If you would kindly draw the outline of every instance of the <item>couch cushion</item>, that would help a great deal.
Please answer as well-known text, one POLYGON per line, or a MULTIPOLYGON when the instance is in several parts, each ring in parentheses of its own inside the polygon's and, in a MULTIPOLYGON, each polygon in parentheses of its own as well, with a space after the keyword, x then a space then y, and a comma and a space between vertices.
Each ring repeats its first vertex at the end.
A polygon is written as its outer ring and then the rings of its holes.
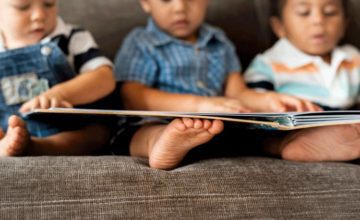
POLYGON ((100 157, 41 157, 1 158, 0 163, 0 196, 0 211, 1 219, 75 219, 124 219, 171 219, 175 218, 186 219, 212 219, 217 218, 228 219, 252 218, 263 219, 267 218, 284 219, 336 219, 341 218, 345 219, 358 218, 360 195, 360 169, 358 165, 347 163, 297 163, 259 157, 243 158, 210 159, 183 166, 172 171, 162 171, 150 169, 144 160, 126 157, 98 156, 100 157))

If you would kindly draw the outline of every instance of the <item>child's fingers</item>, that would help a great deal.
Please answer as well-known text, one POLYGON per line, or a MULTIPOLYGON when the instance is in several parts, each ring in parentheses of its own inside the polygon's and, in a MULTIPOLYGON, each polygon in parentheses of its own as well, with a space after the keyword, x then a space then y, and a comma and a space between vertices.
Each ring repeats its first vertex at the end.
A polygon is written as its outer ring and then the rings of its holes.
POLYGON ((323 111, 325 110, 321 107, 317 105, 315 105, 316 109, 316 111, 323 111))
POLYGON ((50 106, 53 108, 59 107, 66 108, 70 108, 74 107, 68 102, 63 100, 59 101, 57 98, 53 98, 52 97, 50 106))
POLYGON ((40 105, 39 100, 39 99, 40 98, 36 97, 31 100, 23 104, 20 109, 19 112, 23 113, 28 112, 36 108, 40 105))
POLYGON ((322 111, 322 108, 316 105, 309 101, 304 100, 304 102, 306 106, 306 111, 322 111))
POLYGON ((324 111, 323 108, 313 103, 311 103, 312 107, 313 105, 314 111, 324 111))
POLYGON ((281 100, 285 103, 284 104, 292 108, 293 109, 295 109, 295 111, 300 112, 301 112, 305 111, 306 107, 303 101, 297 98, 289 96, 282 96, 281 100))
POLYGON ((286 106, 281 102, 274 101, 270 103, 270 108, 272 112, 286 112, 287 110, 286 106))
POLYGON ((61 101, 60 101, 56 98, 52 98, 51 101, 51 108, 61 107, 62 103, 61 105, 61 101))
POLYGON ((42 109, 46 109, 50 108, 51 104, 50 105, 51 100, 49 100, 49 98, 45 96, 40 96, 39 98, 40 104, 40 108, 42 109))
POLYGON ((54 98, 51 98, 50 105, 52 108, 57 107, 59 107, 60 103, 59 103, 58 99, 54 98))
POLYGON ((24 113, 29 111, 30 110, 29 105, 29 103, 25 103, 20 107, 19 112, 24 113))
POLYGON ((68 102, 63 100, 62 102, 61 100, 61 105, 59 106, 66 108, 71 108, 74 106, 72 104, 68 102))

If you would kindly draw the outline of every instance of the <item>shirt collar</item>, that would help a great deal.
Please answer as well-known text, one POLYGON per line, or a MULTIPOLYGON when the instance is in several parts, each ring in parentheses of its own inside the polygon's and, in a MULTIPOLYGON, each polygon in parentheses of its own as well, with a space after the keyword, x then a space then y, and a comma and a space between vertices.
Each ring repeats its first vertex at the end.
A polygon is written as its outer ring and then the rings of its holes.
MULTIPOLYGON (((293 45, 290 41, 285 38, 282 38, 275 44, 273 48, 269 50, 268 54, 271 59, 276 62, 285 63, 290 68, 299 68, 309 64, 318 64, 324 62, 321 57, 317 56, 313 56, 305 53, 300 50, 293 45)), ((335 63, 338 65, 343 61, 352 59, 350 55, 338 47, 333 50, 332 55, 332 64, 335 63)))
MULTIPOLYGON (((66 35, 66 36, 70 35, 70 29, 66 27, 66 25, 64 21, 59 17, 58 16, 56 26, 53 32, 52 32, 40 41, 40 43, 47 43, 51 41, 54 37, 61 35, 66 35)), ((0 31, 0 52, 3 52, 7 50, 4 44, 4 40, 3 35, 0 31)))
MULTIPOLYGON (((156 24, 152 18, 149 18, 148 23, 146 29, 151 35, 152 44, 156 46, 160 46, 173 42, 179 42, 183 44, 187 44, 187 43, 183 41, 171 36, 160 29, 156 24)), ((215 28, 211 27, 210 25, 204 24, 199 28, 199 37, 196 43, 199 47, 203 47, 207 45, 211 39, 212 40, 214 38, 220 41, 226 41, 225 37, 215 28)))
POLYGON ((39 42, 42 43, 47 43, 49 42, 56 37, 62 35, 69 36, 71 31, 72 30, 68 28, 63 20, 59 17, 58 16, 56 26, 54 30, 48 35, 39 42))

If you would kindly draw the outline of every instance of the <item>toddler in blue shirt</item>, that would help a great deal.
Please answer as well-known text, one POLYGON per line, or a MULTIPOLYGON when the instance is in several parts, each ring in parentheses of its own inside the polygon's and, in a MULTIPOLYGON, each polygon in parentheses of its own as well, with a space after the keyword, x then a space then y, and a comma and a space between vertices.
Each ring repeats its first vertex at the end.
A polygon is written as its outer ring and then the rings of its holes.
POLYGON ((138 28, 131 32, 124 42, 116 58, 115 69, 117 80, 123 83, 121 91, 125 106, 131 109, 175 111, 210 112, 283 111, 289 110, 300 111, 315 109, 311 103, 292 97, 271 92, 265 93, 258 93, 247 88, 241 75, 241 67, 233 45, 221 30, 208 24, 204 23, 208 2, 207 0, 196 0, 192 1, 178 0, 163 1, 151 0, 143 0, 139 2, 150 17, 146 28, 138 28), (259 102, 254 102, 255 98, 259 102))
MULTIPOLYGON (((204 20, 209 0, 140 0, 141 5, 144 11, 150 15, 147 28, 138 28, 131 32, 124 42, 116 57, 115 68, 117 80, 122 82, 121 93, 126 108, 140 110, 182 111, 193 112, 228 112, 269 111, 282 111, 291 110, 298 111, 313 110, 317 108, 309 102, 285 95, 270 92, 262 93, 251 90, 247 88, 241 75, 241 67, 233 45, 221 30, 203 22, 204 20)), ((167 125, 151 125, 143 127, 137 131, 130 144, 130 154, 136 156, 149 157, 150 166, 165 169, 174 167, 181 161, 188 151, 210 140, 215 135, 222 131, 224 125, 219 121, 209 121, 186 119, 178 119, 167 125), (151 135, 152 141, 144 141, 145 133, 157 128, 157 133, 162 135, 151 135)))

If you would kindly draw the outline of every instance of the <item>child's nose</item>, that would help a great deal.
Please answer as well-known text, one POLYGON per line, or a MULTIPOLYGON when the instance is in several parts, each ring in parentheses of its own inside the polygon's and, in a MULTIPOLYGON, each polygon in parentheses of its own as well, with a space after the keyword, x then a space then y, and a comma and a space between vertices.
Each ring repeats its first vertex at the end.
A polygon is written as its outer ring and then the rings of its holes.
POLYGON ((325 17, 324 13, 320 10, 315 11, 312 15, 312 20, 314 24, 322 24, 324 21, 325 17))
POLYGON ((174 3, 174 8, 176 12, 183 12, 186 8, 187 0, 175 0, 174 3))
POLYGON ((42 21, 46 19, 46 13, 45 9, 41 6, 38 6, 34 7, 32 11, 31 18, 34 21, 42 21))

